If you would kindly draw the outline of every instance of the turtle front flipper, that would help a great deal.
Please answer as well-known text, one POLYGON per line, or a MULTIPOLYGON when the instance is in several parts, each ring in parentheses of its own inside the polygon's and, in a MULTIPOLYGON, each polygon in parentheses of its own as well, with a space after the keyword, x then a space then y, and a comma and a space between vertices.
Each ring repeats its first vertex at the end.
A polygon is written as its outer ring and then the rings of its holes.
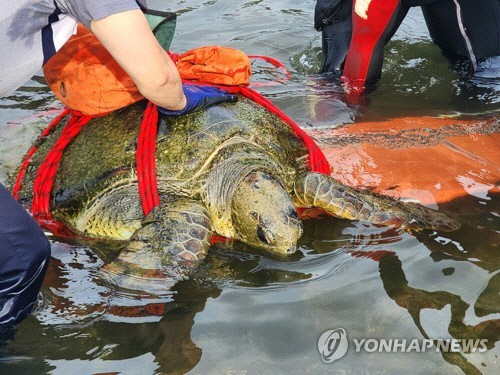
POLYGON ((294 185, 294 198, 297 205, 304 207, 319 207, 334 216, 347 219, 364 221, 387 226, 401 227, 412 230, 431 229, 446 231, 452 231, 459 228, 460 224, 445 214, 417 204, 398 201, 391 198, 373 193, 369 191, 352 188, 341 183, 330 176, 318 173, 310 172, 298 176, 294 185))
POLYGON ((206 209, 200 202, 182 198, 173 201, 163 203, 153 209, 149 215, 143 220, 142 225, 131 237, 128 244, 121 252, 115 261, 105 266, 105 270, 111 274, 116 283, 123 287, 138 289, 128 284, 134 283, 134 279, 161 278, 167 277, 174 278, 182 277, 188 271, 197 265, 206 255, 209 247, 212 234, 212 224, 206 209))

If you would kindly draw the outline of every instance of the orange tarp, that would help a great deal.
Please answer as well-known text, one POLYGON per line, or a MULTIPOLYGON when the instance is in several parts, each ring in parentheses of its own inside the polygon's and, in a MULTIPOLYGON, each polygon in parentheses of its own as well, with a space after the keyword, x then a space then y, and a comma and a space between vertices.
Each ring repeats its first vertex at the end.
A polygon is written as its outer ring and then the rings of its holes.
POLYGON ((315 131, 311 134, 319 143, 332 167, 334 177, 349 185, 367 188, 373 188, 380 193, 398 198, 416 199, 425 205, 436 207, 440 203, 448 202, 457 198, 470 195, 489 200, 488 194, 500 193, 500 121, 494 119, 480 120, 459 120, 451 118, 409 117, 378 122, 355 123, 336 129, 315 131))
POLYGON ((79 111, 87 115, 100 115, 126 106, 143 99, 135 84, 125 71, 123 70, 91 32, 83 26, 79 24, 77 34, 71 37, 57 53, 48 60, 43 69, 45 78, 49 87, 62 102, 71 109, 79 111))
MULTIPOLYGON (((71 37, 66 43, 43 67, 44 75, 48 85, 58 98, 69 108, 80 112, 86 115, 101 115, 121 108, 143 99, 136 85, 128 75, 118 64, 91 32, 82 25, 78 25, 77 34, 71 37)), ((220 85, 248 85, 251 73, 250 60, 244 52, 232 48, 217 46, 208 46, 194 49, 176 57, 178 70, 181 78, 194 81, 220 85)))

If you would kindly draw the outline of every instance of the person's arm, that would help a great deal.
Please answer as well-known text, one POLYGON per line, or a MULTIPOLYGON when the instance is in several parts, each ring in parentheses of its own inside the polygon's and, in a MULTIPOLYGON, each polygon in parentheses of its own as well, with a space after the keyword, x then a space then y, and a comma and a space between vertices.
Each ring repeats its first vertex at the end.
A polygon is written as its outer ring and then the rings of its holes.
POLYGON ((157 105, 170 110, 180 110, 187 106, 180 77, 175 65, 156 40, 141 10, 137 9, 114 14, 101 19, 91 21, 90 26, 91 30, 118 63, 129 75, 136 84, 142 95, 157 105))

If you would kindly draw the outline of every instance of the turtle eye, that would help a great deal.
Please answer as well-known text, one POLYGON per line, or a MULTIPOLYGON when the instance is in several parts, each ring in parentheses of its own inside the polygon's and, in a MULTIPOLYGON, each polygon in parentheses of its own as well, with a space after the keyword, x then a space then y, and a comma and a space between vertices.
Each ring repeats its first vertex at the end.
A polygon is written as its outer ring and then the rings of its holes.
POLYGON ((290 209, 289 213, 289 217, 294 219, 296 220, 300 220, 300 218, 298 213, 295 208, 291 209, 290 209))
POLYGON ((251 211, 250 214, 253 219, 257 221, 259 220, 259 216, 258 215, 255 211, 251 211))

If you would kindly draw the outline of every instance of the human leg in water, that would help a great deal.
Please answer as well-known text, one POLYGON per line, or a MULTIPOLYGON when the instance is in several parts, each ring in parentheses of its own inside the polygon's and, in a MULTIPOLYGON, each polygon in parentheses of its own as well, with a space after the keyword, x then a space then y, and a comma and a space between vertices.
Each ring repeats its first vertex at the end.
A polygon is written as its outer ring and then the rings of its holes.
POLYGON ((23 319, 30 311, 37 298, 38 293, 46 271, 50 254, 50 244, 41 229, 24 209, 0 183, 0 324, 14 324, 23 319))
POLYGON ((470 63, 469 72, 472 76, 477 68, 477 63, 482 59, 500 55, 500 2, 496 0, 485 0, 481 1, 473 0, 440 0, 421 6, 432 39, 450 60, 468 59, 470 63))

